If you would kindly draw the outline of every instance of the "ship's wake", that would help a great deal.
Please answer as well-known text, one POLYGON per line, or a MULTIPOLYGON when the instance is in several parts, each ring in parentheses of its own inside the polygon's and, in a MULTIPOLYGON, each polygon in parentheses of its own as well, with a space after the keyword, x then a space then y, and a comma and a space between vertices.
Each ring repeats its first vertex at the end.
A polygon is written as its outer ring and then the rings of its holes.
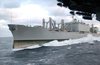
POLYGON ((12 50, 15 51, 27 49, 31 49, 38 48, 44 46, 62 46, 76 44, 87 43, 94 44, 94 41, 100 41, 100 37, 94 37, 90 34, 88 34, 87 37, 83 37, 78 39, 72 39, 61 41, 56 40, 46 43, 45 43, 41 45, 36 45, 30 46, 26 48, 22 48, 14 49, 12 50))

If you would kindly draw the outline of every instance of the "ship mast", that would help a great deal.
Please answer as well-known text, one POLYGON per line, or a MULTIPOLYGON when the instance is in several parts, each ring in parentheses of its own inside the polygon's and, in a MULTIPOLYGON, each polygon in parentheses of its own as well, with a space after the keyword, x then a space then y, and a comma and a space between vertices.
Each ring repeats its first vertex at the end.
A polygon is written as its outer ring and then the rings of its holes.
POLYGON ((12 10, 11 12, 11 25, 12 23, 12 10))

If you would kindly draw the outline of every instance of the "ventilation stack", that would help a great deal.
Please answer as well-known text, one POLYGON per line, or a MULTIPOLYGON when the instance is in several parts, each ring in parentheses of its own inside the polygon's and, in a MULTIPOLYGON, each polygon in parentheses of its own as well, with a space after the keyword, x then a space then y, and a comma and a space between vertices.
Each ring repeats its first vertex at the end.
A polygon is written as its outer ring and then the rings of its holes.
POLYGON ((52 29, 52 20, 53 19, 49 18, 49 24, 50 32, 52 29))
POLYGON ((61 25, 61 30, 64 31, 64 20, 62 18, 61 25))

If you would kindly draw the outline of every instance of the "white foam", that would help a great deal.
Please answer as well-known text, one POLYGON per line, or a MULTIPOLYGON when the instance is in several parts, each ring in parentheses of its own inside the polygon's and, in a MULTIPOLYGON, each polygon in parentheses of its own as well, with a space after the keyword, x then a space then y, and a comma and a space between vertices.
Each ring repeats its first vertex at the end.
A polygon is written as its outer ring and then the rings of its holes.
POLYGON ((27 65, 37 65, 34 63, 30 64, 29 62, 27 65))
POLYGON ((88 42, 89 43, 93 43, 94 40, 100 41, 100 37, 94 37, 90 34, 88 34, 87 37, 83 37, 78 39, 71 39, 58 42, 57 40, 56 40, 43 44, 43 46, 60 46, 69 45, 82 43, 88 42))
POLYGON ((100 37, 93 37, 93 40, 100 41, 100 37))
POLYGON ((30 46, 25 49, 30 49, 42 47, 38 45, 32 45, 34 46, 30 46))

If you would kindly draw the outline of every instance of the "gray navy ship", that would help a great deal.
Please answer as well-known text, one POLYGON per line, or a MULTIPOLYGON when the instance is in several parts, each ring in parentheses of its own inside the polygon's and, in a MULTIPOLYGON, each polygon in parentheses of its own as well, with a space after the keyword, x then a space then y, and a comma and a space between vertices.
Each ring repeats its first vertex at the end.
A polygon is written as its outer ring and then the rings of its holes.
POLYGON ((96 37, 100 36, 100 34, 98 32, 98 28, 93 26, 93 24, 90 28, 89 24, 86 24, 82 22, 77 21, 77 19, 74 19, 73 22, 66 23, 65 24, 63 19, 60 21, 62 22, 57 24, 56 21, 55 21, 51 18, 50 17, 48 22, 45 22, 45 19, 43 19, 43 26, 33 26, 35 27, 23 25, 12 24, 8 24, 9 28, 9 30, 10 30, 12 34, 14 39, 13 48, 26 48, 26 47, 38 44, 40 45, 53 40, 57 40, 61 41, 59 40, 74 39, 81 38, 87 36, 89 34, 90 34, 96 37))

